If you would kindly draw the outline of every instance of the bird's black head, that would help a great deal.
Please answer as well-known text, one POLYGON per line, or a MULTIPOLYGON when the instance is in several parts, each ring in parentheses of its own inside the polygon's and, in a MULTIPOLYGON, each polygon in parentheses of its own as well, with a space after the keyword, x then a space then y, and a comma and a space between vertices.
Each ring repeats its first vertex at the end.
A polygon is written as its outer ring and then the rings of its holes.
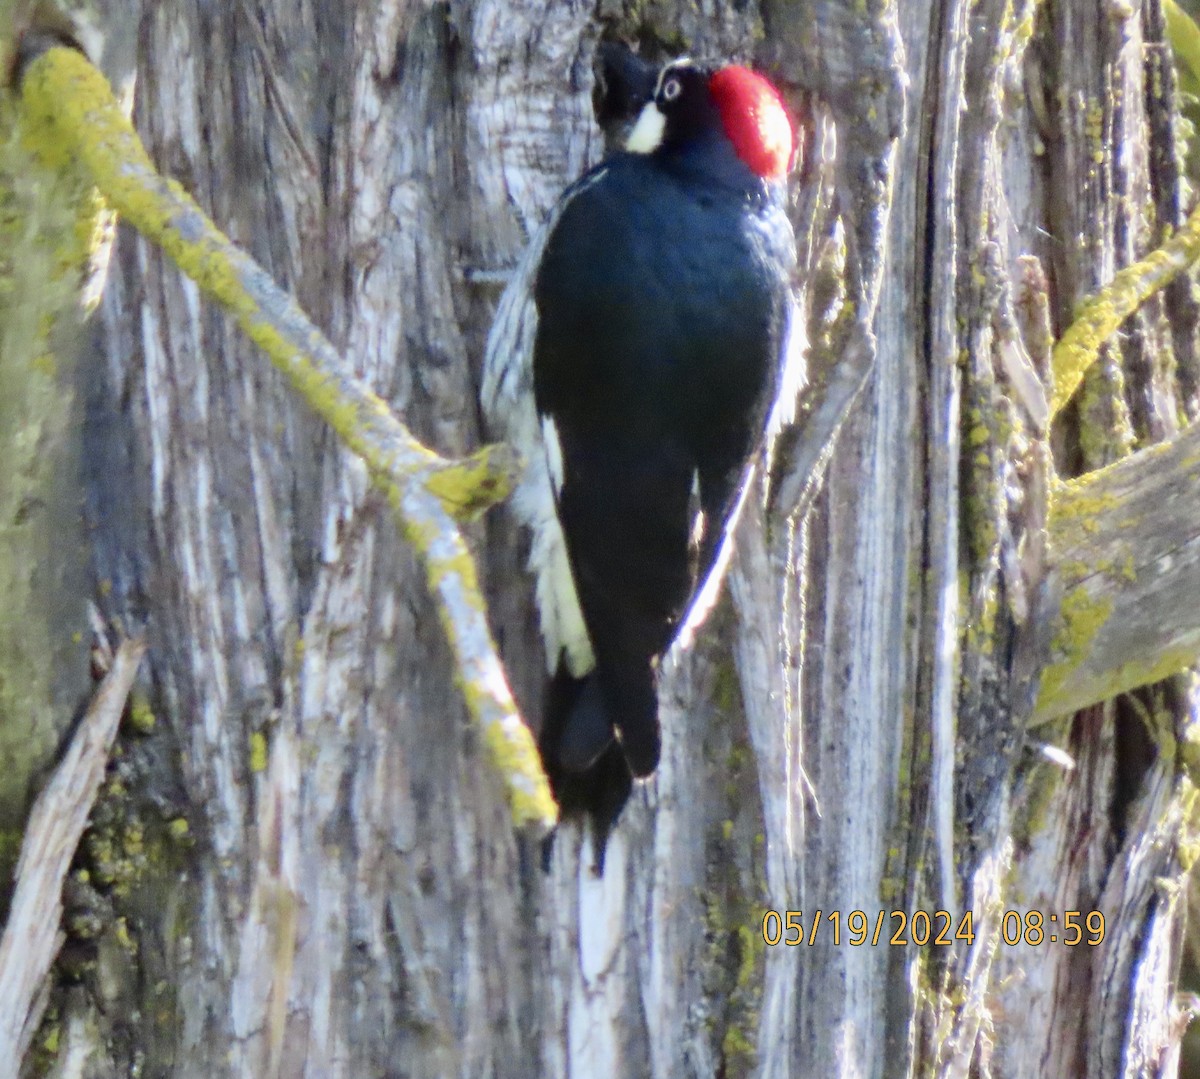
POLYGON ((778 92, 765 78, 738 64, 717 67, 683 58, 667 64, 660 72, 653 99, 644 107, 625 145, 629 151, 646 154, 685 147, 707 137, 724 136, 744 163, 761 179, 776 180, 784 178, 794 155, 794 133, 778 92))
POLYGON ((623 147, 644 106, 653 98, 660 69, 659 64, 644 60, 619 41, 603 41, 598 44, 593 63, 594 79, 592 101, 595 118, 604 133, 607 153, 623 147))
POLYGON ((685 58, 668 63, 659 73, 650 104, 641 113, 638 125, 629 137, 628 148, 636 152, 652 152, 660 145, 681 144, 710 132, 721 131, 721 117, 710 91, 710 81, 715 71, 712 67, 685 58))

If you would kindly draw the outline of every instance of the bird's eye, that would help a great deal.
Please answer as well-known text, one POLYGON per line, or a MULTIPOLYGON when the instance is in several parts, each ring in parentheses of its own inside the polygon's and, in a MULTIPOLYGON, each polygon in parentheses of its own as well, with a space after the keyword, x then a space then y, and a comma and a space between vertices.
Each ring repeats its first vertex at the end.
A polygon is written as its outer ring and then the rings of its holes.
POLYGON ((661 92, 664 101, 669 102, 673 101, 680 95, 682 88, 679 79, 675 78, 668 78, 664 84, 661 92))

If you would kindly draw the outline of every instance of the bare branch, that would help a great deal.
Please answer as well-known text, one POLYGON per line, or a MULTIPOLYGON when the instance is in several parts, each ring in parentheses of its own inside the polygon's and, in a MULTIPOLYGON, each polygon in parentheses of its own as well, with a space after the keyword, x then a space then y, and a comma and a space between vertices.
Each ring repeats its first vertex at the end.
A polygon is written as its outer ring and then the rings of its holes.
POLYGON ((81 721, 64 758, 37 799, 29 819, 17 869, 9 917, 0 944, 0 1061, 18 1062, 41 1016, 35 1000, 61 945, 62 888, 69 867, 88 820, 91 808, 103 779, 108 756, 138 665, 147 648, 143 639, 123 641, 108 672, 81 721))
POLYGON ((23 135, 33 151, 52 169, 81 168, 116 212, 158 246, 213 299, 226 309, 313 409, 367 465, 375 484, 384 492, 407 539, 417 548, 455 658, 468 708, 481 727, 487 747, 506 784, 515 824, 547 829, 557 814, 530 731, 520 719, 492 639, 472 557, 453 519, 469 517, 508 495, 515 472, 513 452, 504 446, 488 446, 466 460, 446 460, 419 443, 366 384, 348 374, 343 359, 299 307, 255 261, 229 241, 178 184, 159 175, 135 131, 118 106, 103 75, 73 48, 52 47, 27 65, 21 87, 23 135))

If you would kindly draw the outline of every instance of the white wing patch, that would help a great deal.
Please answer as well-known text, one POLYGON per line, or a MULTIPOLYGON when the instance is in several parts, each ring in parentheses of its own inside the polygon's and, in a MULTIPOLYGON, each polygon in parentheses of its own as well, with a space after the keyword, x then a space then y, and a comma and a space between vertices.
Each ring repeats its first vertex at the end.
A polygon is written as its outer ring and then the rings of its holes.
MULTIPOLYGON (((806 382, 808 344, 803 314, 793 295, 789 293, 784 329, 778 391, 768 414, 766 427, 765 460, 769 465, 776 438, 784 428, 794 422, 799 395, 806 382)), ((684 648, 690 647, 695 634, 716 604, 733 549, 732 539, 747 498, 754 485, 759 469, 751 468, 726 522, 710 572, 693 598, 678 631, 675 643, 684 648)))
POLYGON ((733 546, 731 540, 748 494, 754 484, 757 468, 751 468, 727 520, 718 545, 711 570, 693 597, 680 625, 673 646, 685 649, 690 647, 697 631, 707 618, 719 598, 721 585, 732 554, 733 546))
POLYGON ((794 422, 799 396, 807 381, 807 359, 808 343, 804 314, 796 300, 795 296, 789 293, 788 303, 785 320, 779 389, 768 418, 766 433, 769 446, 782 430, 794 422))
MULTIPOLYGON (((552 419, 538 417, 534 396, 533 355, 538 319, 533 293, 537 267, 551 231, 568 200, 561 200, 550 219, 535 233, 501 299, 486 345, 480 402, 490 431, 517 449, 525 462, 510 504, 513 514, 532 533, 528 567, 535 577, 535 597, 549 672, 553 674, 562 659, 571 675, 580 678, 595 667, 594 655, 576 592, 556 505, 564 474, 561 447, 552 419)), ((603 174, 602 169, 590 178, 592 183, 603 174)))
POLYGON ((557 428, 552 417, 544 414, 541 418, 541 427, 542 439, 548 470, 554 493, 556 497, 561 493, 564 478, 562 450, 557 428))

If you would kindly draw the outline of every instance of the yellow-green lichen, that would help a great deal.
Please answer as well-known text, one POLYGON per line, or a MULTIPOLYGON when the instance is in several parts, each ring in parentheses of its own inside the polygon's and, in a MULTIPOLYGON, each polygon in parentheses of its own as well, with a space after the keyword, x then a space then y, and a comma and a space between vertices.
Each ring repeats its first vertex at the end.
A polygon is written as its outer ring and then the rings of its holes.
POLYGON ((534 825, 543 828, 551 826, 557 819, 558 812, 543 771, 539 754, 529 729, 515 715, 508 723, 497 721, 490 724, 484 729, 484 741, 489 755, 495 766, 506 779, 511 812, 516 826, 534 825))
MULTIPOLYGON (((80 515, 79 434, 74 357, 80 342, 85 293, 91 297, 92 262, 107 253, 97 236, 99 210, 95 190, 75 169, 46 170, 28 150, 11 95, 0 95, 0 457, 5 463, 0 480, 0 662, 0 758, 6 763, 0 778, 0 834, 24 825, 33 777, 51 758, 73 707, 87 686, 85 529, 80 515)), ((0 851, 0 888, 14 863, 0 851)))
POLYGON ((1107 285, 1081 304, 1074 320, 1054 348, 1052 361, 1054 388, 1051 400, 1051 416, 1056 415, 1075 393, 1085 373, 1095 360, 1102 345, 1148 297, 1166 285, 1200 256, 1200 208, 1197 208, 1174 236, 1144 259, 1119 271, 1107 285))
POLYGON ((731 871, 725 880, 718 882, 719 894, 703 894, 706 939, 709 943, 706 965, 712 994, 720 1004, 709 1019, 709 1026, 718 1036, 725 1074, 748 1074, 753 1070, 757 1056, 755 1040, 759 1023, 765 950, 761 927, 763 904, 747 901, 738 883, 730 861, 723 861, 723 868, 731 871))
POLYGON ((964 637, 967 650, 974 653, 985 652, 990 653, 995 634, 996 620, 999 610, 999 594, 995 581, 980 590, 980 595, 972 598, 968 607, 964 637))
MULTIPOLYGON (((1184 770, 1194 783, 1200 784, 1200 718, 1190 718, 1182 721, 1178 737, 1178 753, 1177 758, 1184 770)), ((1193 692, 1198 675, 1193 672, 1190 676, 1193 692)))
POLYGON ((254 731, 250 733, 249 744, 249 765, 250 771, 257 774, 265 771, 268 764, 268 743, 265 733, 261 731, 254 731))
POLYGON ((1115 494, 1105 491, 1096 491, 1093 481, 1096 474, 1092 473, 1077 480, 1055 485, 1050 492, 1048 519, 1050 526, 1054 528, 1069 527, 1076 528, 1085 533, 1092 533, 1099 527, 1098 522, 1109 511, 1117 507, 1119 500, 1115 494))
POLYGON ((1062 694, 1079 665, 1086 659, 1092 644, 1112 613, 1113 601, 1108 596, 1093 598, 1083 586, 1075 589, 1064 598, 1060 611, 1060 627, 1053 640, 1051 661, 1043 672, 1035 712, 1045 716, 1058 715, 1071 701, 1062 694))
POLYGON ((426 481, 426 488, 433 494, 457 517, 467 517, 508 497, 512 490, 517 472, 518 461, 514 452, 503 444, 486 446, 469 457, 434 470, 426 481))
POLYGON ((970 416, 971 422, 967 430, 965 442, 968 447, 978 447, 985 446, 990 442, 992 435, 990 430, 979 415, 978 410, 972 409, 970 416))
POLYGON ((144 694, 136 690, 131 695, 128 716, 128 722, 130 727, 139 734, 148 735, 154 731, 156 723, 156 718, 148 700, 144 694))
POLYGON ((1086 111, 1084 119, 1084 135, 1091 147, 1092 159, 1095 164, 1101 164, 1105 161, 1104 122, 1105 116, 1103 106, 1098 102, 1094 102, 1086 111))
POLYGON ((122 916, 116 919, 114 925, 114 937, 119 946, 130 955, 136 955, 138 950, 136 942, 130 934, 126 918, 122 916))
POLYGON ((463 597, 481 610, 483 609, 482 595, 479 591, 474 560, 464 545, 452 556, 434 558, 428 554, 430 544, 427 539, 413 544, 427 556, 427 579, 432 592, 436 593, 443 579, 452 576, 458 579, 463 597))
POLYGON ((1190 873, 1200 858, 1200 790, 1193 777, 1193 773, 1189 772, 1180 778, 1177 788, 1177 795, 1182 811, 1183 820, 1177 837, 1179 864, 1185 873, 1190 873))
POLYGON ((733 1060, 747 1059, 754 1060, 757 1048, 740 1026, 735 1024, 730 1024, 726 1028, 722 1042, 722 1054, 726 1062, 733 1060))
POLYGON ((1175 57, 1180 89, 1195 97, 1200 97, 1200 29, 1190 16, 1173 0, 1164 0, 1162 7, 1166 25, 1166 35, 1175 57))
POLYGON ((1085 373, 1082 391, 1079 395, 1079 439, 1083 462, 1087 468, 1094 469, 1123 458, 1130 453, 1136 441, 1126 400, 1124 373, 1116 361, 1093 366, 1085 373))
MULTIPOLYGON (((43 236, 44 249, 52 253, 53 278, 66 282, 76 291, 84 282, 83 274, 103 268, 111 248, 115 219, 91 178, 55 136, 54 132, 45 122, 45 113, 32 115, 25 112, 17 128, 22 149, 44 167, 34 171, 49 185, 51 197, 69 214, 69 227, 43 236)), ((98 289, 89 289, 85 306, 91 307, 98 298, 98 289)), ((11 121, 6 111, 0 125, 9 130, 11 121)), ((7 158, 15 155, 15 148, 10 146, 4 153, 7 158)), ((0 220, 8 215, 0 210, 0 220)))
POLYGON ((1151 657, 1134 659, 1119 666, 1107 674, 1104 681, 1104 688, 1099 699, 1105 699, 1138 687, 1154 683, 1184 671, 1196 663, 1197 650, 1195 643, 1189 641, 1166 649, 1151 657))
POLYGON ((140 800, 144 766, 117 754, 118 744, 110 770, 93 807, 88 828, 83 837, 72 879, 78 886, 98 888, 119 899, 127 898, 142 882, 147 872, 164 861, 165 829, 155 820, 144 820, 140 800))

